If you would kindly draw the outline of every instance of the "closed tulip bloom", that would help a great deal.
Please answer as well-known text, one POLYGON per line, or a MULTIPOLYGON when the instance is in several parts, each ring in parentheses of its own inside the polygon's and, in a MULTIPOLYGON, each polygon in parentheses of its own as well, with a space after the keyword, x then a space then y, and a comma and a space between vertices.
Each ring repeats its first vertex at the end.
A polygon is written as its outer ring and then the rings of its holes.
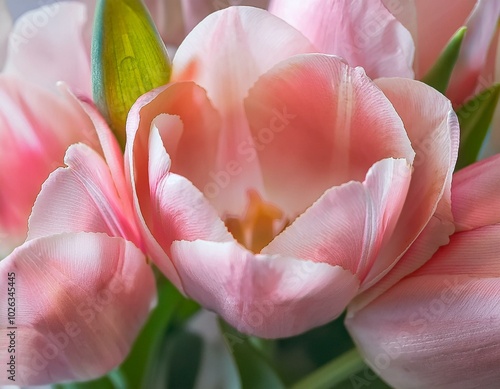
POLYGON ((405 0, 401 1, 387 0, 377 0, 368 2, 360 0, 315 0, 311 2, 296 0, 270 0, 269 10, 303 32, 321 52, 342 56, 353 66, 362 66, 371 78, 394 76, 422 79, 435 63, 439 55, 455 32, 463 25, 468 29, 446 94, 457 107, 479 90, 493 85, 493 75, 485 69, 492 68, 487 56, 494 44, 500 12, 500 3, 496 0, 405 0))
POLYGON ((373 294, 379 293, 423 263, 424 255, 402 263, 399 259, 417 237, 429 252, 447 242, 451 224, 450 184, 458 143, 458 125, 449 101, 430 87, 416 81, 393 78, 371 81, 361 68, 353 68, 336 56, 304 53, 316 50, 300 32, 265 11, 244 7, 235 7, 210 15, 187 36, 173 60, 172 83, 142 96, 130 111, 127 124, 126 168, 133 194, 134 206, 148 252, 161 270, 189 296, 220 315, 239 330, 265 337, 290 336, 327 322, 338 316, 356 295, 384 282, 373 294))
POLYGON ((457 107, 480 90, 487 88, 493 84, 493 75, 491 71, 493 58, 488 58, 488 53, 495 49, 498 22, 500 17, 500 2, 493 0, 445 0, 441 1, 425 0, 407 0, 403 1, 383 0, 384 3, 399 21, 410 31, 416 48, 414 66, 416 78, 420 79, 428 72, 451 37, 462 26, 467 26, 467 31, 446 94, 457 107))
POLYGON ((368 364, 390 385, 397 388, 495 388, 500 380, 499 362, 500 358, 500 270, 498 258, 500 247, 500 203, 498 195, 500 188, 500 156, 496 155, 460 171, 454 175, 452 196, 456 230, 447 246, 441 247, 433 257, 417 271, 409 275, 368 305, 352 305, 345 323, 368 364))

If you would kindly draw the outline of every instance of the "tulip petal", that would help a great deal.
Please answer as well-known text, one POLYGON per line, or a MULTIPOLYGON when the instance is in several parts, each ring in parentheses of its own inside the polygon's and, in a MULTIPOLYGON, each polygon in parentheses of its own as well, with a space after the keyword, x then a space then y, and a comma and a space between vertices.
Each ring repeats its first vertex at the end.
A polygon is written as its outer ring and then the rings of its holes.
POLYGON ((63 91, 73 102, 78 104, 88 116, 93 124, 99 141, 99 145, 116 187, 122 201, 123 205, 127 211, 132 211, 129 205, 130 197, 124 171, 124 158, 116 137, 113 134, 108 124, 91 101, 83 97, 79 100, 64 84, 59 84, 59 89, 63 91))
POLYGON ((81 110, 72 106, 70 101, 64 97, 57 96, 11 75, 0 75, 0 188, 0 246, 18 245, 26 238, 28 218, 42 184, 52 170, 63 165, 64 153, 70 144, 81 141, 93 146, 98 144, 92 124, 81 110))
POLYGON ((415 64, 414 66, 417 80, 423 77, 435 62, 439 55, 451 36, 457 31, 459 27, 463 26, 468 16, 471 12, 477 0, 464 0, 460 1, 450 0, 443 0, 439 1, 431 0, 405 0, 399 1, 387 0, 383 0, 383 3, 410 32, 416 47, 415 56, 415 64))
POLYGON ((263 10, 249 7, 232 7, 209 15, 187 36, 177 51, 173 63, 172 81, 192 81, 204 88, 216 108, 223 111, 238 105, 257 78, 279 62, 295 54, 314 52, 314 47, 302 34, 278 18, 263 10), (227 34, 228 29, 232 34, 227 34))
POLYGON ((182 0, 173 0, 169 1, 159 0, 145 0, 144 2, 147 7, 162 38, 166 45, 171 45, 178 46, 182 41, 186 34, 185 27, 185 21, 183 17, 183 5, 181 4, 182 0))
POLYGON ((448 237, 454 230, 451 211, 451 179, 457 156, 459 129, 457 119, 448 100, 432 88, 417 81, 401 79, 380 79, 375 82, 391 101, 403 120, 416 155, 411 183, 407 199, 391 241, 381 252, 381 257, 398 261, 384 279, 378 281, 372 290, 364 298, 368 301, 386 290, 396 282, 422 265, 440 246, 448 242, 448 237), (416 251, 401 258, 411 245, 417 243, 416 251))
MULTIPOLYGON (((168 202, 172 199, 157 197, 165 195, 156 187, 167 184, 170 170, 188 178, 179 186, 190 192, 192 197, 198 199, 204 195, 198 191, 203 189, 212 182, 209 174, 214 171, 220 122, 219 114, 214 110, 203 89, 191 82, 181 82, 159 88, 141 97, 131 109, 127 124, 127 144, 125 152, 125 168, 132 190, 134 207, 142 233, 145 237, 147 250, 159 268, 178 288, 182 289, 178 276, 167 254, 172 237, 168 231, 171 227, 164 223, 153 210, 160 210, 163 202, 169 210, 168 202), (176 157, 172 167, 170 153, 176 157)), ((204 200, 208 214, 214 212, 209 203, 204 200)), ((162 213, 167 212, 169 220, 175 216, 165 209, 162 213)), ((214 225, 209 223, 206 227, 209 234, 214 225)), ((194 230, 199 231, 199 227, 193 226, 194 230)), ((173 196, 185 196, 179 193, 173 196)))
POLYGON ((124 203, 117 190, 108 167, 102 158, 88 146, 81 144, 70 146, 67 152, 65 162, 69 167, 61 168, 52 173, 44 184, 35 204, 29 222, 29 230, 28 239, 34 239, 40 237, 66 232, 101 232, 113 236, 122 237, 140 245, 140 241, 130 213, 125 212, 124 203))
POLYGON ((333 266, 338 265, 356 274, 362 285, 373 266, 380 272, 384 270, 383 263, 374 263, 381 248, 392 234, 405 200, 411 177, 411 168, 405 160, 386 159, 377 163, 369 170, 363 183, 351 182, 329 190, 290 226, 261 251, 266 254, 281 254, 318 262, 324 262, 333 266))
MULTIPOLYGON (((128 137, 125 157, 128 162, 127 170, 134 174, 138 190, 146 191, 149 186, 146 180, 148 168, 147 163, 148 156, 149 135, 152 124, 160 133, 163 140, 160 144, 164 145, 172 162, 171 170, 175 173, 185 176, 202 191, 214 181, 211 175, 215 172, 218 142, 221 122, 219 114, 214 110, 203 89, 191 82, 179 82, 163 88, 159 88, 141 97, 132 108, 129 114, 127 126, 128 137)), ((148 197, 146 193, 139 193, 139 198, 148 197)))
MULTIPOLYGON (((129 351, 132 343, 146 319, 155 295, 155 282, 153 274, 142 253, 130 242, 100 234, 79 233, 45 237, 27 242, 0 263, 0 276, 7 284, 9 277, 14 277, 16 306, 14 319, 16 346, 16 384, 23 385, 47 384, 67 380, 88 380, 104 374, 122 362, 129 351)), ((9 359, 8 349, 10 328, 0 328, 0 344, 3 362, 9 359)), ((6 293, 0 301, 0 317, 3 323, 8 323, 8 302, 6 293)), ((3 374, 1 384, 10 383, 3 374)))
POLYGON ((347 315, 346 325, 370 366, 394 388, 495 388, 500 378, 500 372, 497 368, 500 357, 500 337, 498 329, 500 322, 500 268, 498 258, 500 247, 500 224, 454 235, 449 245, 441 248, 432 260, 361 310, 347 315))
POLYGON ((496 155, 486 160, 481 161, 461 170, 454 175, 453 182, 453 190, 452 197, 453 213, 458 231, 470 230, 476 228, 496 223, 500 223, 500 194, 500 155, 496 155))
POLYGON ((88 25, 92 19, 89 14, 92 7, 78 2, 56 2, 28 12, 22 16, 16 21, 9 40, 8 55, 4 71, 9 74, 15 74, 32 83, 54 90, 57 81, 65 81, 76 93, 91 97, 90 56, 90 32, 88 25), (61 40, 61 34, 65 36, 61 40))
POLYGON ((197 240, 193 242, 179 241, 173 243, 172 248, 173 259, 181 277, 186 293, 207 308, 213 310, 219 314, 230 324, 240 331, 266 338, 292 336, 316 326, 324 324, 341 314, 349 300, 356 294, 360 282, 352 273, 338 266, 299 260, 288 256, 272 255, 254 255, 235 242, 220 243, 197 240))
POLYGON ((223 191, 212 199, 222 213, 243 214, 246 204, 246 195, 249 188, 262 192, 262 181, 260 169, 257 159, 249 159, 240 150, 248 141, 252 145, 252 140, 242 103, 249 89, 258 78, 278 62, 295 54, 316 51, 309 41, 299 32, 280 19, 263 10, 249 7, 232 7, 209 15, 188 35, 179 48, 173 60, 172 81, 193 81, 205 89, 209 98, 223 119, 220 127, 221 131, 214 174, 226 171, 228 164, 236 164, 240 169, 240 173, 232 177, 223 191))
POLYGON ((270 6, 270 12, 280 17, 299 30, 323 53, 337 55, 345 58, 351 66, 362 66, 370 78, 387 77, 402 77, 413 78, 413 65, 414 46, 411 35, 406 29, 384 6, 381 0, 369 1, 361 1, 345 0, 329 1, 317 0, 305 2, 300 0, 272 0, 270 6))
POLYGON ((182 176, 168 172, 169 158, 163 146, 162 140, 157 129, 153 128, 150 134, 150 157, 149 174, 151 205, 152 221, 150 229, 166 253, 170 256, 170 246, 174 240, 195 240, 200 239, 221 242, 232 241, 233 238, 218 215, 217 212, 199 190, 188 180, 182 176))
POLYGON ((232 6, 241 6, 243 5, 256 7, 266 9, 270 0, 182 0, 182 9, 186 26, 186 32, 190 31, 210 13, 232 6))
POLYGON ((500 18, 500 2, 493 0, 478 0, 474 9, 466 23, 467 31, 459 57, 451 78, 449 87, 446 93, 454 105, 460 105, 469 97, 473 95, 477 86, 484 90, 488 85, 480 85, 485 82, 479 78, 486 63, 488 52, 498 26, 500 18))
POLYGON ((284 61, 260 78, 251 90, 245 102, 248 120, 255 142, 254 146, 247 142, 240 148, 246 158, 258 159, 262 169, 266 193, 269 200, 280 206, 292 219, 302 212, 329 188, 353 180, 362 182, 368 170, 374 163, 386 158, 406 158, 410 164, 413 160, 414 154, 402 123, 394 108, 381 91, 374 85, 361 68, 352 68, 336 57, 317 54, 307 54, 284 61))

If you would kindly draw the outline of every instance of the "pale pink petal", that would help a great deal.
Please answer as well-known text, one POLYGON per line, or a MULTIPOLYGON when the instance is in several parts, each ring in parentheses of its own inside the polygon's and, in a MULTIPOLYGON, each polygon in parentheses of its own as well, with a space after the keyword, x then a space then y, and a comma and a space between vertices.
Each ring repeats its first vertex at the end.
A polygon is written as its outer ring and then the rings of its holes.
POLYGON ((292 219, 301 213, 329 188, 352 180, 363 181, 368 169, 376 162, 385 158, 406 158, 410 164, 413 160, 414 154, 400 118, 389 101, 380 90, 365 74, 362 68, 351 68, 337 57, 318 54, 307 54, 284 61, 260 78, 250 92, 245 105, 254 143, 249 139, 239 145, 238 150, 247 160, 258 160, 261 166, 267 198, 282 208, 292 219))
POLYGON ((131 195, 126 182, 124 167, 124 157, 117 140, 106 121, 91 101, 82 96, 78 99, 68 88, 67 85, 59 83, 59 89, 68 96, 68 100, 71 100, 74 104, 78 104, 81 109, 86 113, 94 126, 99 142, 99 147, 94 147, 94 149, 101 149, 106 162, 108 166, 120 197, 127 212, 131 212, 132 209, 130 204, 131 200, 131 195))
POLYGON ((169 173, 169 158, 163 146, 162 140, 157 129, 153 128, 150 135, 149 177, 151 205, 151 219, 150 230, 168 255, 170 255, 170 246, 174 240, 191 240, 201 239, 211 241, 224 242, 234 240, 218 215, 216 209, 212 207, 208 201, 198 189, 188 180, 184 177, 173 173, 169 173))
MULTIPOLYGON (((213 169, 216 156, 220 118, 207 99, 205 91, 191 82, 181 82, 155 90, 141 97, 132 108, 127 121, 126 172, 132 188, 135 211, 150 255, 161 270, 175 285, 182 289, 176 272, 167 254, 172 238, 168 230, 173 228, 159 218, 162 203, 169 203, 173 199, 160 197, 162 189, 158 185, 167 185, 170 169, 187 177, 185 181, 189 189, 180 186, 178 190, 189 190, 195 198, 202 198, 203 194, 193 186, 192 182, 203 190, 211 179, 209 174, 213 169), (170 157, 167 151, 176 157, 172 167, 170 157)), ((204 200, 208 213, 214 213, 207 201, 204 200)), ((215 225, 209 223, 207 233, 215 225)))
POLYGON ((333 1, 315 0, 311 1, 293 0, 272 0, 269 8, 270 12, 280 17, 303 33, 322 53, 338 55, 346 59, 351 66, 363 66, 370 78, 387 77, 405 77, 414 78, 413 68, 414 44, 410 33, 384 6, 381 0, 364 1, 356 0, 337 0, 333 1))
POLYGON ((411 177, 411 169, 406 160, 387 159, 376 163, 369 171, 363 183, 352 182, 330 189, 289 227, 261 251, 266 254, 280 254, 317 262, 324 262, 333 266, 338 265, 350 271, 358 277, 362 286, 369 272, 375 275, 384 270, 384 262, 376 259, 381 248, 392 234, 405 200, 411 177))
POLYGON ((500 155, 496 155, 486 160, 481 161, 461 170, 454 175, 453 182, 453 190, 452 197, 453 213, 458 231, 468 230, 500 222, 500 155))
POLYGON ((416 272, 399 283, 360 311, 348 314, 346 325, 370 366, 394 388, 495 388, 500 378, 500 372, 497 368, 500 357, 500 331, 500 268, 498 258, 500 247, 500 225, 494 225, 467 232, 458 233, 453 236, 449 245, 440 249, 433 259, 416 272))
POLYGON ((186 26, 186 32, 190 31, 207 16, 211 13, 232 6, 251 6, 266 9, 270 0, 182 0, 182 9, 186 26))
POLYGON ((281 20, 265 11, 249 7, 233 7, 211 14, 188 35, 179 48, 173 61, 172 81, 193 81, 207 90, 208 95, 216 108, 226 112, 231 108, 238 106, 258 77, 282 60, 296 54, 311 52, 315 49, 304 36, 281 20))
POLYGON ((159 88, 139 98, 130 111, 127 123, 127 136, 126 159, 129 163, 128 170, 135 174, 134 169, 138 172, 136 177, 138 190, 146 190, 149 186, 147 182, 147 168, 149 136, 152 127, 157 128, 161 135, 166 149, 172 161, 172 171, 186 177, 202 190, 212 182, 216 164, 218 141, 221 123, 219 114, 214 110, 203 89, 191 82, 180 82, 165 87, 159 88))
POLYGON ((11 30, 12 26, 12 19, 5 0, 0 0, 0 69, 2 69, 5 60, 9 34, 11 30))
POLYGON ((68 98, 58 96, 10 75, 0 75, 0 187, 0 234, 1 246, 4 246, 4 242, 16 245, 25 239, 27 230, 27 221, 33 205, 43 182, 52 170, 63 165, 64 153, 70 144, 80 141, 93 145, 98 144, 94 128, 84 112, 72 106, 68 98))
POLYGON ((440 245, 447 243, 448 237, 453 231, 451 208, 451 180, 457 156, 459 129, 457 119, 448 100, 432 88, 420 82, 406 79, 379 79, 377 84, 391 101, 403 120, 416 155, 411 183, 406 202, 390 243, 382 250, 381 257, 394 261, 395 267, 369 292, 368 299, 374 298, 402 278, 422 265, 440 245), (401 258, 419 235, 421 240, 416 249, 419 254, 410 254, 401 258))
POLYGON ((148 9, 160 34, 167 46, 170 45, 178 46, 182 41, 186 35, 187 32, 185 28, 186 23, 183 17, 183 11, 182 0, 145 0, 144 2, 148 9))
POLYGON ((235 163, 240 169, 241 173, 232 177, 219 195, 213 198, 221 212, 226 211, 232 214, 239 215, 244 211, 246 194, 249 189, 262 190, 262 181, 258 161, 254 159, 250 161, 239 150, 242 144, 252 141, 242 102, 249 89, 258 78, 278 62, 295 54, 316 51, 310 42, 299 32, 280 19, 263 10, 249 7, 231 7, 208 16, 188 35, 179 48, 173 61, 172 81, 193 81, 205 89, 214 106, 220 113, 223 121, 220 127, 221 133, 217 154, 218 158, 214 173, 225 172, 229 163, 235 163))
POLYGON ((90 39, 88 28, 89 17, 88 13, 91 6, 76 2, 56 2, 28 12, 16 21, 9 40, 8 55, 4 70, 6 73, 19 75, 24 79, 44 87, 54 90, 57 81, 65 81, 76 93, 91 97, 90 54, 90 39))
MULTIPOLYGON (((16 384, 23 385, 47 384, 67 380, 88 380, 104 374, 122 362, 146 319, 155 296, 155 283, 154 276, 143 255, 132 243, 119 238, 112 238, 102 234, 79 233, 45 237, 27 242, 0 263, 0 273, 6 290, 0 301, 2 327, 0 331, 0 350, 2 362, 9 360, 8 348, 11 331, 15 331, 16 349, 16 384), (15 273, 15 318, 12 323, 8 321, 8 304, 7 285, 11 273, 15 273)), ((11 383, 7 378, 7 374, 3 374, 0 382, 4 384, 11 383)))
POLYGON ((457 232, 450 239, 450 243, 446 246, 442 247, 425 265, 408 277, 418 277, 430 275, 437 275, 441 274, 487 278, 488 277, 500 277, 500 261, 498 261, 497 254, 500 249, 500 223, 477 227, 473 230, 457 232))
POLYGON ((474 94, 476 87, 480 81, 479 77, 486 64, 487 55, 492 42, 500 20, 500 2, 497 0, 478 0, 476 5, 472 13, 466 22, 467 30, 456 66, 455 67, 446 94, 450 98, 454 105, 462 104, 467 98, 474 94))
POLYGON ((218 313, 230 324, 240 331, 266 338, 292 336, 314 327, 327 323, 341 314, 347 304, 357 292, 359 285, 358 279, 350 272, 338 266, 299 260, 292 257, 279 255, 255 255, 234 242, 223 243, 200 241, 189 242, 179 241, 173 243, 172 250, 173 259, 181 277, 186 293, 207 308, 218 313))
POLYGON ((28 239, 34 239, 40 237, 66 232, 100 232, 130 240, 140 247, 141 243, 132 219, 132 214, 125 211, 124 202, 120 197, 108 167, 105 162, 97 153, 87 146, 82 144, 70 146, 66 155, 65 162, 69 167, 55 170, 44 184, 35 204, 30 218, 28 239))
POLYGON ((452 36, 460 27, 464 25, 477 0, 442 0, 438 1, 434 0, 402 0, 398 1, 390 0, 383 0, 384 4, 393 14, 410 32, 414 40, 416 49, 414 67, 417 80, 423 77, 435 62, 444 47, 452 36))

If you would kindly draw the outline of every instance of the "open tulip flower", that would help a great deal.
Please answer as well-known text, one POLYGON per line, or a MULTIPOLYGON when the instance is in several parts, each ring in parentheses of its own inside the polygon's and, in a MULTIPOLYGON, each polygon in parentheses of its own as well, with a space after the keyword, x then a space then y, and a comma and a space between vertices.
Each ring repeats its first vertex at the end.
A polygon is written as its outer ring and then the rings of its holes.
POLYGON ((27 222, 37 195, 49 173, 59 166, 63 166, 63 158, 68 146, 79 141, 92 145, 97 145, 97 138, 92 124, 88 118, 69 101, 37 86, 23 81, 17 77, 1 74, 0 79, 0 183, 1 189, 0 194, 0 258, 9 252, 26 238, 28 226, 27 222))
POLYGON ((396 388, 495 388, 500 380, 500 372, 498 368, 500 333, 500 273, 498 255, 500 248, 500 204, 498 194, 500 187, 500 156, 497 155, 460 171, 454 175, 452 195, 456 231, 447 246, 441 248, 424 266, 395 285, 391 289, 367 306, 353 305, 346 321, 347 326, 366 360, 382 378, 396 388))
MULTIPOLYGON (((72 380, 87 380, 101 376, 122 362, 145 321, 154 302, 156 291, 154 275, 141 250, 142 244, 133 220, 131 202, 127 192, 123 167, 123 158, 117 143, 101 117, 88 103, 82 103, 82 108, 74 100, 75 104, 88 113, 99 133, 102 149, 97 151, 82 143, 74 144, 68 149, 65 159, 66 167, 57 169, 45 182, 33 208, 29 223, 28 240, 0 262, 0 277, 8 283, 9 298, 2 298, 0 305, 0 345, 3 358, 10 362, 15 355, 10 382, 3 376, 1 382, 25 385, 37 385, 72 380)), ((68 100, 75 99, 66 93, 68 100)), ((64 116, 58 111, 59 119, 64 116)))
POLYGON ((190 33, 179 48, 173 62, 172 83, 142 96, 130 111, 127 123, 126 167, 132 188, 135 208, 148 251, 155 263, 180 290, 221 316, 239 330, 263 337, 287 337, 328 322, 339 315, 350 301, 361 292, 377 294, 422 264, 424 254, 447 242, 451 227, 450 184, 458 146, 458 125, 449 100, 421 82, 393 77, 372 81, 361 68, 353 68, 336 56, 306 53, 315 49, 301 33, 267 12, 253 8, 237 7, 211 14, 190 33), (399 258, 418 237, 422 255, 402 263, 399 258))
POLYGON ((64 155, 68 146, 79 141, 98 148, 94 126, 83 111, 57 89, 57 82, 62 81, 69 85, 74 91, 82 95, 90 96, 90 69, 88 55, 91 40, 85 40, 83 32, 88 25, 87 7, 77 2, 48 5, 25 14, 19 18, 11 30, 2 1, 0 9, 3 19, 0 33, 2 42, 0 63, 5 62, 0 78, 0 187, 0 259, 26 239, 29 215, 42 184, 52 171, 63 164, 64 155), (65 40, 57 39, 61 31, 65 31, 65 40))

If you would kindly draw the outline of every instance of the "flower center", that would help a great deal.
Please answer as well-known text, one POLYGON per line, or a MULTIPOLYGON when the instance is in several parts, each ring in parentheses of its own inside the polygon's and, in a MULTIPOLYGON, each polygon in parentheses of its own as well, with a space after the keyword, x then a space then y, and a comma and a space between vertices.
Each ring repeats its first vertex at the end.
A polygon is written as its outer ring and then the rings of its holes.
POLYGON ((230 217, 225 218, 225 224, 229 231, 238 242, 255 253, 258 253, 273 240, 275 236, 287 226, 287 220, 281 210, 272 203, 265 202, 255 190, 249 190, 248 195, 249 198, 247 210, 242 218, 230 217))

